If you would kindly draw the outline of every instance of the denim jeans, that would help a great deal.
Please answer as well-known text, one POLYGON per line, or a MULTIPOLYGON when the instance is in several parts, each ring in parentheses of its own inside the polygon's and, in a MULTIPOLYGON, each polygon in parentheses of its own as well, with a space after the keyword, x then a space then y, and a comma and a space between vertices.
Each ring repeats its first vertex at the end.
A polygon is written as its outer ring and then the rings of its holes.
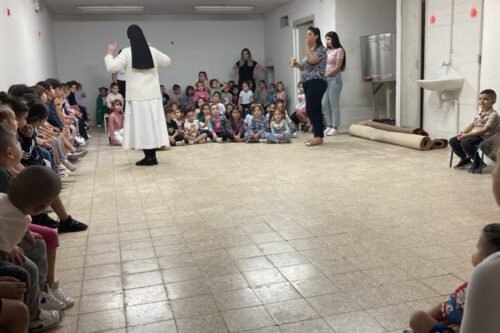
POLYGON ((454 137, 449 140, 449 143, 455 154, 462 159, 474 159, 477 152, 477 149, 481 142, 483 141, 481 137, 477 136, 472 136, 460 141, 458 141, 457 137, 454 137))
POLYGON ((270 141, 274 143, 280 143, 280 141, 286 141, 290 140, 291 133, 290 131, 286 131, 283 133, 283 137, 281 139, 277 136, 280 134, 271 133, 267 133, 265 134, 265 138, 269 141, 270 141))
POLYGON ((322 100, 322 109, 327 125, 331 125, 334 127, 338 127, 340 122, 340 94, 343 86, 341 76, 340 74, 336 74, 338 75, 328 78, 328 86, 322 100))

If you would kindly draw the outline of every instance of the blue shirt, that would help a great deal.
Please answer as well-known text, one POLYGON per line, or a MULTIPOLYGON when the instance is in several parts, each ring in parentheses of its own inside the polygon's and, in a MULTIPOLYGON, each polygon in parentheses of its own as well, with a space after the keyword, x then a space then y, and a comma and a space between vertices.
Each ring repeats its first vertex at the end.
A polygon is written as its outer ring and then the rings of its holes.
POLYGON ((52 101, 48 100, 46 104, 49 110, 48 122, 53 126, 58 128, 62 131, 64 127, 64 126, 59 119, 57 115, 57 112, 55 106, 52 101))

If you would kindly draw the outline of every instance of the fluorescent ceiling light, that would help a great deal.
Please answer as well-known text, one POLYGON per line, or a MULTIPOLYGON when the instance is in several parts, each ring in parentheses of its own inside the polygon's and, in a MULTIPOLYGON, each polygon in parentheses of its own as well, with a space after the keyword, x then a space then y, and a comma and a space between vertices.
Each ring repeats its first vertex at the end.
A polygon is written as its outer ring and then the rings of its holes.
POLYGON ((255 6, 236 6, 216 5, 212 6, 208 5, 195 5, 194 8, 196 12, 208 12, 212 13, 223 12, 246 12, 253 11, 254 7, 255 6))
POLYGON ((88 13, 103 13, 130 12, 144 12, 144 6, 78 6, 78 10, 81 12, 88 13))

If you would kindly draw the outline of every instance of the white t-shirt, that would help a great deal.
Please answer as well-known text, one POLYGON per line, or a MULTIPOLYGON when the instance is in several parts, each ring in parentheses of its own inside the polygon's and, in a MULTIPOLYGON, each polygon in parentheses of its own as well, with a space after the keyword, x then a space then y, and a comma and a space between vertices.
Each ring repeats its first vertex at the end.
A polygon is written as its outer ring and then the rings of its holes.
POLYGON ((6 253, 10 253, 13 249, 23 238, 27 230, 27 221, 26 216, 13 205, 8 198, 7 194, 0 193, 0 250, 6 253))
POLYGON ((112 105, 115 100, 120 100, 123 106, 124 104, 124 100, 123 96, 119 93, 117 94, 109 93, 106 98, 106 104, 108 108, 112 109, 112 105))
POLYGON ((500 252, 496 252, 475 267, 469 280, 465 301, 464 314, 460 329, 460 333, 500 333, 500 252))
POLYGON ((253 94, 254 93, 250 90, 249 90, 246 92, 242 90, 239 95, 241 99, 240 104, 250 104, 252 100, 253 94))
POLYGON ((300 92, 297 96, 297 99, 296 110, 304 110, 306 107, 305 98, 305 94, 301 93, 300 92))
POLYGON ((116 79, 121 81, 125 81, 126 77, 126 73, 124 69, 119 70, 116 74, 116 79))
POLYGON ((226 109, 223 103, 218 103, 219 112, 221 115, 225 115, 226 109))
POLYGON ((184 128, 186 132, 187 133, 194 130, 198 131, 200 127, 199 122, 199 121, 195 119, 192 124, 190 122, 186 120, 184 124, 184 128))

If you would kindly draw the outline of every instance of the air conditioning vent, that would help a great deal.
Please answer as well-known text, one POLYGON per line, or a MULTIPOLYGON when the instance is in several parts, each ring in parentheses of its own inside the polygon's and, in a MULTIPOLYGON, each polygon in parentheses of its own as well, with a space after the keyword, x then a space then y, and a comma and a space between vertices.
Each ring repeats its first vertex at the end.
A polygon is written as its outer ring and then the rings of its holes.
POLYGON ((289 26, 289 20, 288 16, 284 16, 280 18, 280 27, 283 28, 289 26))

